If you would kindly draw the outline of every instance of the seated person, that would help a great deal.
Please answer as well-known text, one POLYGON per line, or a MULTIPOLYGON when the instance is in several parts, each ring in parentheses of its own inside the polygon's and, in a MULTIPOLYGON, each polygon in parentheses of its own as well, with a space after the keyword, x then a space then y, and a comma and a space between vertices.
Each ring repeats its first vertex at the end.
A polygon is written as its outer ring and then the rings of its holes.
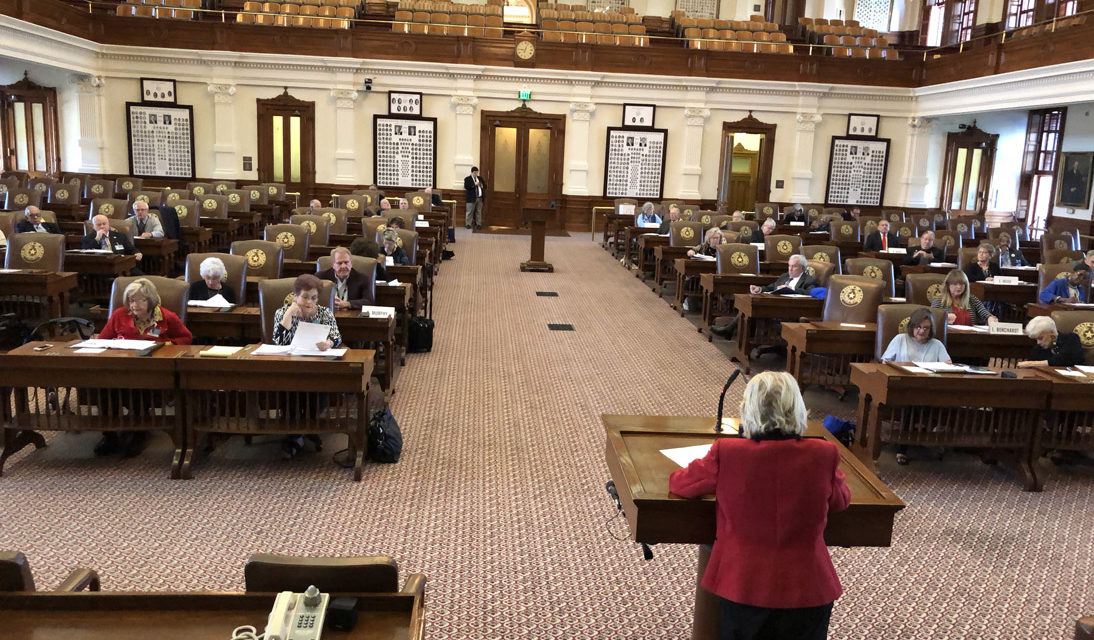
POLYGON ((640 214, 636 217, 635 226, 641 227, 661 224, 661 217, 657 215, 653 208, 655 208, 652 202, 646 202, 642 207, 640 214))
MULTIPOLYGON (((106 250, 114 254, 135 255, 139 262, 144 256, 137 251, 127 235, 110 228, 110 219, 100 213, 92 218, 94 230, 82 238, 81 247, 86 250, 99 249, 106 250)), ((135 268, 130 271, 131 275, 143 275, 135 268)))
POLYGON ((1016 266, 1029 266, 1027 261, 1022 252, 1012 246, 1011 241, 1011 234, 1002 231, 997 237, 999 257, 998 263, 1001 267, 1016 266))
POLYGON ((935 232, 928 230, 921 235, 919 245, 906 248, 907 254, 903 262, 906 265, 926 265, 936 262, 943 262, 945 257, 945 251, 943 248, 934 246, 935 232))
POLYGON ((398 246, 399 236, 395 228, 389 228, 384 230, 382 238, 383 244, 380 253, 385 257, 380 259, 386 263, 386 258, 390 257, 396 265, 409 265, 409 259, 403 247, 398 246))
POLYGON ((398 208, 401 210, 409 210, 409 201, 405 198, 399 198, 398 203, 398 208))
POLYGON ((385 198, 380 198, 379 203, 379 209, 381 212, 391 210, 391 206, 390 202, 385 198))
POLYGON ((776 224, 775 220, 771 218, 767 218, 758 229, 753 230, 751 237, 747 242, 754 243, 763 243, 766 236, 771 234, 775 230, 776 224))
POLYGON ((1039 301, 1045 304, 1086 302, 1086 283, 1090 270, 1084 262, 1079 262, 1074 265, 1066 278, 1056 278, 1044 289, 1039 293, 1039 301))
POLYGON ((14 233, 35 232, 41 232, 58 234, 62 233, 56 223, 43 221, 40 210, 37 206, 31 205, 24 210, 25 220, 18 222, 13 229, 14 233))
POLYGON ((221 259, 216 257, 209 257, 200 262, 199 271, 202 280, 191 283, 189 290, 189 296, 191 300, 208 300, 220 294, 224 299, 233 304, 237 303, 236 293, 228 283, 224 282, 226 275, 226 268, 221 259))
POLYGON ((671 223, 680 220, 680 212, 679 207, 675 204, 670 205, 668 215, 661 220, 658 233, 662 235, 669 234, 671 230, 671 223))
POLYGON ((989 243, 983 242, 978 247, 976 261, 966 264, 964 272, 969 282, 989 281, 1001 273, 998 263, 991 260, 995 253, 995 247, 989 243))
POLYGON ((812 221, 811 226, 811 230, 814 232, 818 232, 829 233, 831 230, 831 215, 821 215, 812 221))
POLYGON ((1089 250, 1091 251, 1086 252, 1083 258, 1079 261, 1075 263, 1075 267, 1076 266, 1081 263, 1086 265, 1089 270, 1094 270, 1094 250, 1089 250))
POLYGON ((1031 349, 1030 360, 1017 362, 1017 366, 1023 368, 1040 366, 1067 367, 1085 364, 1085 356, 1080 338, 1074 332, 1059 333, 1054 320, 1049 316, 1039 316, 1030 320, 1025 329, 1026 335, 1037 342, 1031 349))
POLYGON ((443 205, 442 197, 440 193, 434 193, 432 187, 426 187, 423 192, 430 196, 430 204, 432 208, 434 206, 439 207, 443 205))
POLYGON ((784 214, 783 221, 784 223, 789 224, 793 222, 798 222, 805 223, 807 217, 803 207, 801 204, 795 204, 791 210, 784 214))
POLYGON ((969 293, 968 281, 964 273, 955 269, 947 274, 943 284, 943 292, 941 296, 932 300, 930 307, 948 309, 947 318, 948 324, 965 326, 982 325, 997 322, 997 318, 990 313, 979 299, 969 293))
POLYGON ((950 363, 951 359, 943 343, 934 337, 935 333, 933 314, 927 308, 918 308, 909 318, 905 332, 893 337, 881 358, 884 362, 939 362, 950 363))
POLYGON ((309 208, 307 213, 311 215, 318 215, 322 212, 318 211, 323 207, 321 201, 317 199, 312 199, 309 203, 309 208))
POLYGON ((744 220, 744 213, 740 210, 735 210, 732 214, 731 220, 735 222, 744 220))
POLYGON ((149 215, 149 208, 147 203, 143 201, 138 201, 133 204, 134 221, 134 225, 136 237, 143 238, 163 238, 165 234, 161 222, 157 217, 149 215))
POLYGON ((402 217, 395 216, 390 219, 387 224, 388 227, 394 229, 404 229, 404 221, 402 217))
POLYGON ((806 272, 807 260, 800 254, 791 255, 788 261, 788 272, 779 276, 776 281, 765 286, 750 285, 750 292, 754 294, 765 293, 773 293, 778 295, 787 294, 803 294, 808 295, 812 288, 819 286, 817 279, 806 272))
POLYGON ((192 335, 173 311, 162 307, 160 297, 156 288, 150 281, 144 278, 138 278, 129 284, 123 293, 123 304, 112 313, 99 336, 104 339, 114 339, 151 340, 176 344, 189 345, 192 341, 192 335))
POLYGON ((376 277, 377 282, 385 282, 389 280, 385 268, 384 261, 380 256, 379 246, 375 241, 364 238, 356 238, 350 245, 349 250, 351 255, 378 259, 376 277))
POLYGON ((859 206, 852 206, 850 209, 841 213, 842 219, 846 221, 857 221, 859 218, 861 212, 859 206))
POLYGON ((702 255, 716 257, 717 253, 717 248, 722 242, 724 237, 722 231, 716 227, 712 227, 705 232, 704 237, 704 242, 687 250, 687 257, 693 257, 697 255, 702 255))
POLYGON ((316 274, 322 280, 332 281, 335 285, 335 298, 334 302, 336 310, 351 309, 360 309, 363 305, 373 305, 373 297, 369 289, 368 276, 353 270, 350 250, 344 247, 336 247, 331 251, 332 267, 316 274))
POLYGON ((901 245, 897 234, 890 231, 890 221, 883 219, 877 222, 877 229, 867 236, 864 245, 864 251, 884 251, 893 248, 899 248, 901 245))

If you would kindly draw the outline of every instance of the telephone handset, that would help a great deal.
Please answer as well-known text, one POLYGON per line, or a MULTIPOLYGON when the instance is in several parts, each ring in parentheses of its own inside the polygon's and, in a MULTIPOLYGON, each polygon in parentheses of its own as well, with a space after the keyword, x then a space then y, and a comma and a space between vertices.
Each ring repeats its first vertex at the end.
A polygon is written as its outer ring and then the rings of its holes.
POLYGON ((302 595, 288 591, 279 593, 269 616, 265 634, 265 640, 319 640, 322 630, 326 611, 330 596, 319 592, 315 586, 309 586, 302 595))

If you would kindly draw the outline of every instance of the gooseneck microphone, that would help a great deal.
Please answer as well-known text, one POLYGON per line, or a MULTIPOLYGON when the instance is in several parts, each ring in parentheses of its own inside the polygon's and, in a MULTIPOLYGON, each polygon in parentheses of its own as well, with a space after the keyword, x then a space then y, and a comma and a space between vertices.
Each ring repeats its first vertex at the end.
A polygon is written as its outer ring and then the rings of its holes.
POLYGON ((723 432, 722 423, 725 396, 728 390, 737 377, 741 374, 741 370, 738 367, 731 375, 728 379, 720 395, 718 406, 716 423, 714 429, 717 434, 723 432))

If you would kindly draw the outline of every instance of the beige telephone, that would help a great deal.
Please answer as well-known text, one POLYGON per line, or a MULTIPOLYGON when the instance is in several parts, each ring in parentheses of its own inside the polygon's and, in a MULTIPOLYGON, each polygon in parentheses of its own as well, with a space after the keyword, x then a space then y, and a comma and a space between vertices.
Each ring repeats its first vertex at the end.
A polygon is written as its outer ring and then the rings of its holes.
POLYGON ((265 640, 319 640, 322 630, 327 606, 329 602, 329 594, 321 593, 313 584, 302 594, 286 591, 279 593, 269 616, 265 632, 265 640))

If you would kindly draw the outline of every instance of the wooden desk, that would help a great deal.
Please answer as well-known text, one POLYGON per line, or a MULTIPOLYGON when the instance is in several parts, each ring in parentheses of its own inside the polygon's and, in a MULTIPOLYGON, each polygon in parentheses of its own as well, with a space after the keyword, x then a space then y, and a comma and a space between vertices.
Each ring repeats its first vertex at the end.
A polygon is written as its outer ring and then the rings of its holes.
POLYGON ((65 268, 78 273, 78 291, 75 297, 79 300, 102 300, 109 296, 113 281, 116 277, 127 275, 137 264, 136 255, 85 253, 74 251, 65 251, 65 268))
MULTIPOLYGON (((614 212, 614 208, 610 208, 604 215, 604 235, 602 245, 605 249, 612 250, 620 250, 624 232, 624 230, 627 226, 633 226, 635 219, 635 214, 619 214, 614 212)), ((636 209, 635 213, 638 213, 640 205, 636 205, 636 209)), ((597 208, 594 208, 594 222, 595 220, 595 212, 597 208)))
MULTIPOLYGON (((624 228, 624 265, 629 268, 638 260, 641 255, 639 248, 639 240, 649 234, 657 235, 658 227, 643 227, 629 226, 624 228)), ((668 236, 657 236, 665 238, 664 244, 668 244, 668 236)))
POLYGON ((1020 361, 1029 359, 1030 350, 1034 342, 1024 335, 991 334, 985 331, 951 325, 947 327, 946 343, 947 350, 955 362, 965 362, 982 361, 986 355, 993 359, 996 366, 1012 368, 1020 361))
POLYGON ((902 265, 898 268, 902 279, 909 273, 931 273, 945 275, 952 271, 957 269, 956 263, 939 263, 943 266, 919 265, 902 265))
POLYGON ((760 346, 782 344, 780 332, 773 329, 774 320, 797 322, 801 317, 817 317, 822 313, 824 301, 816 298, 800 298, 769 294, 734 294, 734 303, 739 315, 735 347, 731 356, 743 364, 746 374, 750 372, 750 356, 753 349, 760 346))
POLYGON ((0 272, 0 308, 14 307, 19 315, 28 318, 44 319, 69 316, 69 292, 77 286, 78 273, 72 272, 56 272, 41 270, 15 270, 10 272, 0 272))
POLYGON ((765 286, 775 281, 778 276, 768 275, 704 273, 700 275, 699 283, 703 299, 701 332, 705 329, 708 341, 712 341, 713 335, 709 328, 714 325, 717 318, 736 315, 734 300, 735 294, 749 294, 751 285, 765 286))
POLYGON ((199 219, 202 226, 211 230, 212 238, 210 243, 211 247, 220 252, 228 252, 231 244, 236 238, 236 234, 239 227, 239 221, 233 218, 201 217, 199 219))
POLYGON ((431 296, 432 282, 432 276, 429 269, 425 269, 417 265, 386 265, 385 270, 390 278, 398 280, 400 283, 409 285, 411 289, 409 307, 412 315, 426 314, 429 304, 429 300, 431 296))
POLYGON ((637 241, 638 249, 637 248, 638 268, 635 276, 644 280, 647 272, 653 273, 656 267, 656 263, 655 248, 659 246, 667 246, 670 240, 668 235, 664 236, 654 234, 643 234, 638 237, 637 241))
POLYGON ((175 383, 175 360, 190 347, 165 345, 147 355, 132 351, 110 350, 96 354, 78 354, 65 343, 32 342, 0 355, 0 394, 3 398, 4 447, 0 457, 0 475, 7 458, 33 442, 37 449, 46 445, 38 431, 74 431, 163 430, 171 434, 177 460, 183 450, 184 433, 182 402, 175 383), (35 351, 36 346, 54 345, 42 351, 35 351), (9 397, 14 399, 14 409, 9 408, 9 397))
POLYGON ((1020 281, 1034 284, 1038 284, 1039 280, 1039 275, 1036 267, 1000 267, 1001 275, 1018 277, 1020 281))
MULTIPOLYGON (((661 449, 710 443, 715 439, 714 417, 601 415, 607 436, 605 455, 611 477, 615 484, 633 539, 637 542, 712 545, 716 530, 716 505, 712 495, 700 499, 681 499, 668 491, 668 477, 678 466, 661 453, 661 449)), ((904 507, 903 502, 864 465, 833 438, 819 423, 811 422, 806 435, 824 438, 840 447, 842 468, 851 494, 851 504, 845 511, 829 513, 824 542, 836 546, 890 546, 895 513, 904 507)), ((692 640, 715 640, 718 636, 718 605, 715 597, 697 585, 692 640)), ((701 546, 697 570, 700 580, 710 553, 709 547, 701 546)))
POLYGON ((1091 385, 1094 381, 1094 376, 1085 373, 1082 377, 1066 376, 1060 373, 1060 369, 1046 366, 1033 369, 1039 376, 1051 382, 1052 388, 1049 404, 1049 412, 1044 428, 1037 430, 1032 457, 1035 462, 1047 450, 1067 450, 1090 451, 1094 449, 1094 389, 1091 385))
POLYGON ((367 450, 368 407, 367 394, 369 380, 373 370, 375 351, 350 349, 341 359, 331 360, 320 357, 274 356, 253 356, 253 345, 227 358, 202 358, 196 354, 206 347, 192 346, 176 360, 179 388, 185 395, 187 422, 185 449, 177 470, 177 477, 192 478, 191 465, 200 434, 210 432, 244 435, 265 434, 309 434, 344 433, 348 436, 351 454, 354 460, 354 480, 361 481, 363 460, 367 450))
POLYGON ((782 322, 781 335, 787 344, 787 369, 803 389, 808 384, 841 387, 849 385, 850 364, 856 362, 868 362, 874 359, 877 325, 872 323, 863 328, 841 326, 840 322, 782 322))
POLYGON ((164 238, 134 238, 135 249, 142 254, 141 268, 146 274, 167 277, 172 277, 174 268, 175 256, 179 247, 179 240, 164 238))
POLYGON ((396 336, 396 342, 399 348, 399 360, 401 365, 405 365, 405 351, 408 345, 409 337, 409 331, 410 301, 412 292, 410 284, 401 283, 397 286, 381 285, 376 286, 376 306, 396 307, 398 328, 396 336))
MULTIPOLYGON (((237 626, 250 625, 262 632, 277 593, 231 593, 219 592, 173 593, 169 592, 143 593, 110 592, 60 593, 39 592, 35 593, 0 593, 0 616, 4 621, 4 637, 8 640, 140 640, 226 640, 237 626)), ((387 593, 337 594, 358 597, 358 621, 352 633, 323 629, 323 638, 351 640, 421 640, 424 636, 424 590, 412 593, 387 593)))
POLYGON ((674 259, 674 270, 676 274, 676 287, 673 308, 678 310, 682 318, 686 314, 682 304, 688 296, 698 296, 702 294, 699 284, 699 275, 704 274, 714 274, 717 269, 717 260, 705 260, 683 257, 674 259))
POLYGON ((1000 320, 1008 322, 1022 322, 1025 316, 1025 304, 1037 302, 1039 290, 1036 284, 1023 282, 1019 284, 1012 285, 998 284, 986 281, 970 282, 970 293, 983 301, 995 302, 1006 307, 1000 314, 1000 320))
POLYGON ((1025 490, 1040 491, 1041 483, 1031 462, 1035 433, 1044 418, 1052 388, 1052 383, 1027 370, 1017 370, 1017 378, 1009 379, 996 376, 951 374, 929 375, 909 373, 897 365, 874 363, 856 363, 851 365, 850 381, 859 387, 858 427, 854 451, 872 470, 884 442, 933 446, 966 447, 997 451, 1020 472, 1025 490))
POLYGON ((335 313, 337 323, 344 343, 369 343, 379 345, 375 365, 375 373, 383 389, 392 394, 394 393, 394 383, 399 369, 401 356, 396 341, 397 321, 395 317, 387 318, 374 318, 362 317, 359 310, 342 310, 335 313))
POLYGON ((674 262, 677 259, 686 257, 686 254, 690 247, 684 246, 679 246, 661 245, 654 248, 655 261, 654 278, 652 289, 659 295, 661 295, 665 281, 674 280, 676 276, 674 262))
POLYGON ((209 247, 212 236, 212 229, 205 227, 194 227, 182 226, 181 230, 183 250, 184 254, 195 253, 205 253, 209 252, 209 247))
POLYGON ((256 229, 263 218, 262 213, 254 211, 239 212, 227 211, 228 218, 234 220, 239 224, 236 233, 236 239, 251 239, 256 238, 256 229))

